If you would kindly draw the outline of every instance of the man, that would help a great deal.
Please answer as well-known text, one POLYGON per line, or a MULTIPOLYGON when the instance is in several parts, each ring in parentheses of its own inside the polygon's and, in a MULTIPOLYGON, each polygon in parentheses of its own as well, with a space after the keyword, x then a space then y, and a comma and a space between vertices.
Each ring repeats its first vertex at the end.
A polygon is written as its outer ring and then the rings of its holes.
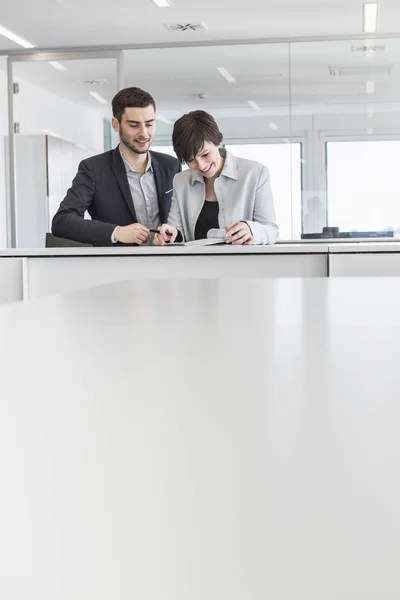
POLYGON ((109 246, 117 243, 142 245, 150 239, 149 228, 156 228, 166 221, 170 208, 174 176, 182 169, 177 159, 165 154, 148 151, 154 137, 155 125, 155 102, 151 95, 138 88, 132 87, 121 90, 112 100, 113 117, 112 122, 113 129, 119 133, 120 143, 116 149, 84 160, 80 163, 78 172, 65 198, 61 203, 52 223, 52 233, 56 236, 94 245, 109 246), (85 211, 88 211, 92 219, 84 219, 85 211))

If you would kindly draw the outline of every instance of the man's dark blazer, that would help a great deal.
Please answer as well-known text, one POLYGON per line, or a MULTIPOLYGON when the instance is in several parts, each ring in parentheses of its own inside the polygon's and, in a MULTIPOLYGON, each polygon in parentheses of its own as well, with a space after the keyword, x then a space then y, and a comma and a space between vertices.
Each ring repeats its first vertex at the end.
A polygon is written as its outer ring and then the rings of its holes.
MULTIPOLYGON (((137 222, 135 211, 130 190, 125 166, 118 148, 89 158, 82 161, 72 184, 53 219, 52 226, 52 233, 56 236, 94 245, 107 246, 112 246, 111 236, 117 226, 124 226, 137 222), (84 219, 85 210, 90 214, 91 219, 84 219)), ((167 222, 172 196, 173 178, 181 169, 179 161, 174 157, 161 153, 151 151, 151 161, 157 193, 161 223, 167 222)))

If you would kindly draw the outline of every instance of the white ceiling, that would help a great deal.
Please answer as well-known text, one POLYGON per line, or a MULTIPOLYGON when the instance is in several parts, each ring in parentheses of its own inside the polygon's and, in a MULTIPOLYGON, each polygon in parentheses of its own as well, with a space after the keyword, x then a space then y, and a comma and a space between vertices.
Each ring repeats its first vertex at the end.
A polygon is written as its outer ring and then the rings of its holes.
MULTIPOLYGON (((392 112, 400 107, 400 33, 398 39, 377 40, 385 49, 372 56, 352 51, 352 45, 361 46, 363 41, 296 42, 290 45, 285 43, 208 46, 124 51, 125 84, 142 87, 153 94, 157 102, 159 114, 173 120, 189 109, 203 108, 218 117, 288 116, 290 103, 292 114, 365 113, 366 107, 383 112, 392 112), (329 67, 359 69, 359 73, 345 76, 330 76, 329 67), (215 69, 224 66, 237 80, 237 84, 228 84, 215 69), (366 95, 366 83, 369 79, 375 82, 375 94, 366 95), (250 99, 262 108, 258 113, 247 104, 250 99), (199 93, 208 94, 207 100, 199 100, 193 96, 199 93), (384 74, 376 74, 376 68, 389 70, 384 74)), ((362 0, 312 0, 305 2, 298 0, 204 0, 176 0, 173 8, 159 9, 149 0, 46 0, 36 0, 34 12, 27 0, 12 0, 1 13, 0 23, 41 47, 109 45, 188 41, 331 35, 356 35, 362 32, 362 0), (162 25, 166 22, 205 21, 210 29, 194 32, 168 32, 162 25)), ((16 79, 28 81, 64 98, 98 109, 103 107, 88 95, 89 90, 96 91, 110 101, 117 90, 116 59, 62 61, 67 68, 64 72, 55 71, 47 62, 14 63, 14 75, 16 79), (83 83, 83 80, 104 79, 109 82, 103 85, 83 83)), ((400 31, 400 0, 379 2, 379 33, 400 31)), ((0 49, 17 47, 0 36, 0 49)), ((160 124, 163 129, 169 130, 171 126, 160 124)))
MULTIPOLYGON (((1 0, 0 24, 14 31, 39 47, 94 46, 187 41, 336 35, 352 35, 362 33, 362 0, 219 0, 173 0, 174 4, 171 8, 157 8, 151 0, 63 0, 5 0, 1 0), (169 22, 197 22, 204 21, 208 26, 208 30, 172 32, 166 30, 162 23, 169 22)), ((380 0, 378 33, 391 33, 400 32, 400 0, 380 0)), ((19 48, 15 44, 0 37, 0 50, 19 48)))
MULTIPOLYGON (((285 43, 207 47, 134 50, 124 51, 125 85, 142 87, 152 93, 156 100, 159 114, 173 120, 186 111, 201 108, 220 115, 288 114, 290 101, 294 112, 336 112, 341 107, 367 104, 382 111, 393 110, 393 103, 400 102, 400 38, 377 41, 384 49, 371 56, 352 50, 352 46, 361 46, 363 41, 296 42, 290 45, 290 70, 289 65, 289 45, 285 43), (237 84, 230 84, 220 75, 216 67, 224 67, 236 78, 237 84), (337 69, 349 69, 349 75, 335 76, 330 75, 330 67, 337 69), (366 93, 366 81, 374 81, 375 88, 373 96, 366 93), (249 99, 260 105, 261 111, 257 114, 248 104, 249 99), (207 94, 207 100, 200 100, 193 95, 201 93, 207 94)), ((96 91, 110 102, 117 90, 116 59, 86 59, 61 61, 68 69, 63 72, 56 71, 46 62, 13 63, 15 79, 28 81, 66 99, 99 108, 98 102, 89 96, 89 91, 96 91), (84 81, 101 79, 108 80, 104 85, 84 83, 84 81)), ((21 84, 20 95, 25 92, 21 84)))

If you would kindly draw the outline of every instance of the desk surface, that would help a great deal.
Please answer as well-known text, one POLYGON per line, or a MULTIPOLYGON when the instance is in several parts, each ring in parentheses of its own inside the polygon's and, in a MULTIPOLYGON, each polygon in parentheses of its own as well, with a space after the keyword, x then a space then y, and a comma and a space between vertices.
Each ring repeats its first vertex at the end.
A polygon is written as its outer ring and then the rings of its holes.
POLYGON ((400 418, 399 387, 400 279, 394 279, 257 280, 128 282, 0 308, 0 354, 2 392, 0 402, 0 597, 9 600, 103 600, 132 598, 150 600, 396 600, 400 597, 400 418))
POLYGON ((136 247, 86 247, 56 248, 0 249, 0 257, 55 257, 70 256, 74 257, 81 256, 87 257, 94 256, 160 256, 193 255, 240 255, 285 254, 314 254, 339 253, 350 253, 371 252, 375 253, 386 252, 400 252, 400 242, 386 241, 367 241, 363 240, 348 242, 340 242, 333 240, 315 241, 308 241, 285 243, 280 243, 270 246, 231 246, 225 245, 199 246, 189 246, 157 247, 152 246, 136 247))
POLYGON ((224 255, 263 254, 296 254, 301 253, 305 254, 326 253, 328 250, 328 245, 324 243, 320 244, 280 244, 268 246, 236 246, 222 245, 200 246, 182 246, 160 247, 153 246, 133 247, 86 247, 27 249, 10 249, 0 250, 0 256, 31 257, 76 256, 157 256, 186 255, 211 255, 220 254, 224 255))

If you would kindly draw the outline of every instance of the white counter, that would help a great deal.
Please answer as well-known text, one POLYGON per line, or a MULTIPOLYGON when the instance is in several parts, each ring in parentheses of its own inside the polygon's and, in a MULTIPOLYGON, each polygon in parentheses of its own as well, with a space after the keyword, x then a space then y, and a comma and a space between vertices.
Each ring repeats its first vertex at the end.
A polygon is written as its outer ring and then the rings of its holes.
POLYGON ((6 295, 0 294, 0 302, 60 293, 107 283, 115 283, 122 280, 179 279, 270 277, 383 276, 400 276, 400 242, 378 241, 366 242, 362 241, 341 243, 331 240, 323 242, 286 243, 273 246, 232 247, 228 246, 190 247, 178 246, 162 248, 148 246, 141 248, 136 247, 120 248, 85 248, 12 249, 0 251, 0 283, 7 275, 8 279, 6 295))
POLYGON ((0 257, 42 257, 65 256, 153 256, 222 255, 233 256, 237 255, 290 254, 310 254, 327 253, 329 245, 325 243, 314 244, 290 243, 267 246, 236 246, 222 245, 200 246, 170 246, 158 247, 154 246, 132 247, 86 247, 27 249, 6 249, 0 250, 0 257))
POLYGON ((400 242, 393 242, 379 243, 371 242, 367 244, 337 244, 329 246, 329 273, 331 277, 340 276, 400 276, 400 242))
POLYGON ((127 599, 154 600, 370 600, 399 598, 400 463, 399 356, 397 340, 400 332, 400 280, 336 279, 297 279, 131 282, 0 307, 0 359, 3 391, 0 401, 0 598, 7 600, 94 600, 127 599))

